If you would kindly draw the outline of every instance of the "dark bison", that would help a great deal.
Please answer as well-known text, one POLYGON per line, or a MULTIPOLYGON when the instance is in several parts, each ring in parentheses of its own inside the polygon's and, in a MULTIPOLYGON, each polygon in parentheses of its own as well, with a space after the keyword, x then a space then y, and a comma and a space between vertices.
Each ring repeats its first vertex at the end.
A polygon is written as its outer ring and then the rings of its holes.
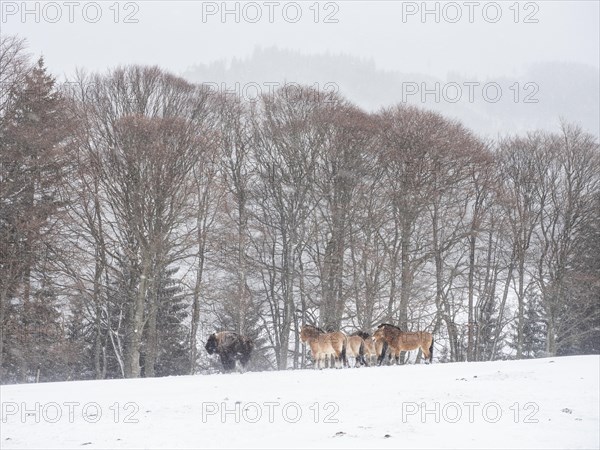
POLYGON ((205 346, 208 353, 212 355, 216 353, 219 355, 225 371, 231 371, 235 370, 236 360, 240 362, 241 366, 245 369, 250 358, 253 347, 253 343, 252 339, 246 337, 230 331, 224 331, 222 332, 214 333, 210 335, 205 346))

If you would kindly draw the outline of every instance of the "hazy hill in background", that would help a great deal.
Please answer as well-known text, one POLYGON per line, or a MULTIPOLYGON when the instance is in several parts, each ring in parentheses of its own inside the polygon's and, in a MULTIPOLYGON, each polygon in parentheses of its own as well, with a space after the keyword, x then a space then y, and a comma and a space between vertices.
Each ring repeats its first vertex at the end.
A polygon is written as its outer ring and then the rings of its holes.
POLYGON ((449 73, 445 80, 423 74, 379 70, 373 61, 346 55, 322 54, 310 54, 273 48, 257 48, 249 58, 218 61, 210 64, 192 66, 181 75, 191 81, 218 84, 220 90, 233 90, 245 98, 252 98, 259 90, 266 93, 274 83, 292 82, 317 86, 329 92, 339 90, 344 96, 367 110, 371 111, 403 101, 439 111, 450 117, 460 119, 464 124, 485 136, 494 137, 498 134, 513 133, 534 129, 555 130, 561 117, 580 124, 584 129, 598 136, 600 132, 599 104, 600 100, 599 72, 597 68, 583 64, 548 62, 532 64, 524 73, 513 75, 506 74, 488 79, 479 79, 463 74, 449 73))

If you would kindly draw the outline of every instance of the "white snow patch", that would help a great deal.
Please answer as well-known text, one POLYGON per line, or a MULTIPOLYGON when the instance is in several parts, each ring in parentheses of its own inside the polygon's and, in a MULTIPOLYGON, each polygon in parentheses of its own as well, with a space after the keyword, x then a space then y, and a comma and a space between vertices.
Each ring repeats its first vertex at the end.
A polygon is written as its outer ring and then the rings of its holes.
POLYGON ((2 412, 0 448, 87 448, 336 448, 599 448, 599 381, 600 356, 576 356, 532 360, 399 366, 317 371, 312 370, 188 376, 150 379, 91 381, 0 386, 2 412))

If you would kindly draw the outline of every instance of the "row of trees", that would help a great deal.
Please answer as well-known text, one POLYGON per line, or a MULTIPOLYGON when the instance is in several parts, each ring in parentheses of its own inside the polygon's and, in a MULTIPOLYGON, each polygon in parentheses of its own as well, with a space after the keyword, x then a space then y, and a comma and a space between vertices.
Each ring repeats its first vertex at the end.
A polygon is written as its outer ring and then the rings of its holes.
POLYGON ((324 328, 372 330, 381 321, 398 323, 403 329, 433 331, 441 361, 474 360, 599 352, 600 155, 596 138, 565 122, 556 133, 535 132, 486 143, 456 121, 404 104, 369 115, 341 97, 291 85, 251 103, 194 85, 154 67, 127 66, 102 74, 81 74, 59 88, 40 60, 32 66, 17 37, 3 37, 0 43, 0 305, 0 376, 3 382, 91 378, 156 376, 199 372, 212 366, 200 348, 204 339, 217 329, 232 329, 257 339, 254 368, 297 368, 306 364, 298 333, 302 323, 315 323, 324 328))

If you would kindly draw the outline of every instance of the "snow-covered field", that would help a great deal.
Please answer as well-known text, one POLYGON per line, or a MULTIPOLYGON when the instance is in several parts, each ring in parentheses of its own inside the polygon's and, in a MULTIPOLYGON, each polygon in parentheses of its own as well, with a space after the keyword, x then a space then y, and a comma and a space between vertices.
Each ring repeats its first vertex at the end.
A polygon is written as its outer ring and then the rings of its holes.
POLYGON ((600 448, 599 395, 600 356, 579 356, 533 360, 398 366, 316 371, 308 370, 127 380, 93 381, 0 386, 2 411, 0 448, 345 448, 577 448, 596 449, 600 448))

